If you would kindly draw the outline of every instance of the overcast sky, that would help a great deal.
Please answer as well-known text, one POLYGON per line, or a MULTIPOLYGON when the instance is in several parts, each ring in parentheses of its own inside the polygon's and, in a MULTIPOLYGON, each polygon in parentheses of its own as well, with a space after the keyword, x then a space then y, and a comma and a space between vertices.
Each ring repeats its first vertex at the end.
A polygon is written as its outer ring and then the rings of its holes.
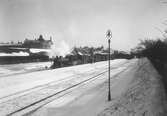
POLYGON ((113 37, 111 41, 111 45, 114 49, 123 50, 127 50, 133 47, 138 43, 140 39, 148 37, 157 37, 161 35, 159 31, 154 28, 157 27, 163 30, 165 26, 161 23, 167 19, 167 5, 161 3, 164 0, 0 0, 0 42, 4 41, 5 42, 13 40, 14 41, 22 41, 26 38, 31 39, 37 38, 41 33, 47 40, 51 36, 57 42, 64 40, 70 47, 77 46, 82 46, 86 45, 91 46, 98 46, 102 45, 107 46, 107 41, 105 36, 107 29, 111 29, 113 33, 113 37))

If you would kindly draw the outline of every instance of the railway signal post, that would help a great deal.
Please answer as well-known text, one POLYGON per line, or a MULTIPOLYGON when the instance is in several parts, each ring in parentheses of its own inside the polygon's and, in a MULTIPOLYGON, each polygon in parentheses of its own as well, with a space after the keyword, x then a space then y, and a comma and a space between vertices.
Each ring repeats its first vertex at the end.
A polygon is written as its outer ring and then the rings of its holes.
POLYGON ((110 89, 111 91, 110 86, 110 39, 112 38, 112 34, 111 30, 108 30, 106 36, 106 37, 108 40, 108 51, 109 49, 108 54, 108 101, 111 101, 111 93, 110 89))

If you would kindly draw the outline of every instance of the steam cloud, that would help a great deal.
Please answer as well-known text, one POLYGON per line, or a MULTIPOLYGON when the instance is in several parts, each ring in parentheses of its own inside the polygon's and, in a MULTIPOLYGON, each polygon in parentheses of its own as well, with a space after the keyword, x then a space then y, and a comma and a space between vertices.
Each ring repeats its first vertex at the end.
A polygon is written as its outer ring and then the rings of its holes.
POLYGON ((65 57, 66 55, 70 53, 70 49, 67 43, 63 40, 60 42, 57 43, 59 44, 55 44, 55 41, 54 43, 51 47, 51 49, 49 53, 49 57, 52 58, 56 57, 57 56, 61 56, 65 57))

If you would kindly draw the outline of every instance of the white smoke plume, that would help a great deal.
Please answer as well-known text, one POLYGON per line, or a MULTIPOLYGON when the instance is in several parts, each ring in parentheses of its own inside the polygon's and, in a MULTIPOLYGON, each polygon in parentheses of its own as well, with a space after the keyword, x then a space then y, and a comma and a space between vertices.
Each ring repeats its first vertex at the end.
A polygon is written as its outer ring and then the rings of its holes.
POLYGON ((51 47, 51 49, 49 53, 49 57, 52 58, 57 57, 55 56, 60 56, 64 57, 68 54, 70 53, 70 49, 67 43, 63 40, 62 39, 59 43, 57 40, 57 44, 55 41, 54 43, 51 47))

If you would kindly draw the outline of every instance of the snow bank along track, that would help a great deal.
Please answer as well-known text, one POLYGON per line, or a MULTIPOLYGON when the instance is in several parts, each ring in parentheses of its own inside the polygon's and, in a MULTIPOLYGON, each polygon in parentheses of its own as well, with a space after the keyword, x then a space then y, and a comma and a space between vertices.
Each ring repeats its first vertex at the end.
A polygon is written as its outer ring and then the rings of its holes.
MULTIPOLYGON (((75 75, 74 77, 67 77, 59 82, 53 82, 46 84, 43 86, 42 86, 36 90, 29 93, 4 102, 0 103, 0 111, 1 116, 5 116, 18 115, 23 115, 36 109, 52 101, 57 98, 61 97, 61 96, 65 95, 68 90, 71 90, 83 84, 85 84, 96 79, 97 78, 104 76, 105 73, 108 72, 106 68, 103 67, 103 72, 102 70, 101 72, 102 68, 98 68, 98 69, 92 72, 93 71, 90 71, 87 73, 79 75, 75 75)), ((118 75, 122 72, 126 70, 130 65, 130 63, 126 62, 125 63, 120 65, 124 66, 126 66, 125 67, 114 75, 111 79, 112 79, 118 75)), ((121 67, 111 67, 111 71, 112 70, 120 68, 121 67)))

